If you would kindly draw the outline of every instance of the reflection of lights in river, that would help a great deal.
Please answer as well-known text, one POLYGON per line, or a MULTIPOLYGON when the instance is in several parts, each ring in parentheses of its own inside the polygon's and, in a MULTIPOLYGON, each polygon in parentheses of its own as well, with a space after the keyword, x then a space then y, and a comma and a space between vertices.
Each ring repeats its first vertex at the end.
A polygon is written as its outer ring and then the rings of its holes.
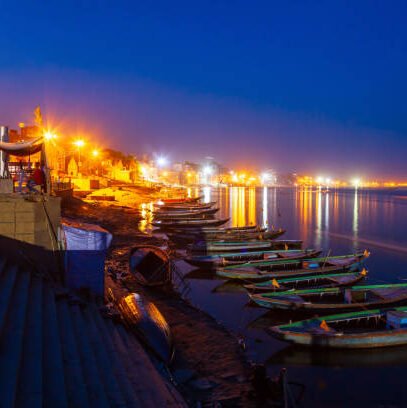
POLYGON ((153 213, 154 207, 153 202, 149 202, 151 203, 144 203, 140 205, 141 213, 140 211, 141 219, 139 223, 139 229, 142 233, 147 231, 147 227, 150 225, 153 220, 153 213))
POLYGON ((248 193, 249 204, 248 219, 248 225, 255 225, 256 223, 256 190, 253 186, 252 188, 249 188, 248 193))
POLYGON ((268 188, 264 186, 263 191, 262 212, 262 216, 263 220, 262 225, 264 228, 268 228, 268 188))
POLYGON ((322 221, 322 207, 321 192, 320 188, 316 193, 316 227, 317 225, 316 232, 316 248, 320 248, 321 244, 322 234, 321 235, 322 221))
POLYGON ((208 186, 203 188, 204 199, 204 203, 209 203, 211 200, 211 187, 208 186))
POLYGON ((356 187, 354 195, 353 219, 352 227, 355 241, 357 239, 358 231, 358 190, 356 187))
POLYGON ((329 229, 329 194, 325 194, 325 230, 328 231, 329 229))
POLYGON ((233 187, 230 189, 231 199, 231 226, 242 226, 246 225, 246 217, 245 194, 245 187, 233 187))

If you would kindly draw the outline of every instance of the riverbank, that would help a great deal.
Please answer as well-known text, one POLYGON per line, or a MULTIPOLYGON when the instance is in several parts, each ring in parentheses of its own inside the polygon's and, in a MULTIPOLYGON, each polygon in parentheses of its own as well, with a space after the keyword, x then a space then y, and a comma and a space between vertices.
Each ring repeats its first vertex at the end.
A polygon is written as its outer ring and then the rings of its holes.
POLYGON ((134 245, 144 243, 160 245, 165 242, 161 239, 138 232, 138 224, 141 218, 138 205, 149 196, 147 191, 136 201, 127 200, 125 208, 116 202, 112 205, 108 202, 86 202, 76 199, 68 201, 63 207, 63 215, 75 220, 97 224, 110 231, 114 236, 107 260, 107 271, 105 279, 106 287, 112 289, 117 298, 131 291, 141 292, 144 296, 155 303, 170 325, 174 339, 176 351, 175 360, 171 368, 180 390, 190 404, 219 402, 224 406, 255 406, 251 381, 251 370, 235 337, 211 317, 194 307, 174 292, 165 292, 143 288, 129 277, 122 279, 112 279, 112 277, 127 272, 129 251, 134 245))

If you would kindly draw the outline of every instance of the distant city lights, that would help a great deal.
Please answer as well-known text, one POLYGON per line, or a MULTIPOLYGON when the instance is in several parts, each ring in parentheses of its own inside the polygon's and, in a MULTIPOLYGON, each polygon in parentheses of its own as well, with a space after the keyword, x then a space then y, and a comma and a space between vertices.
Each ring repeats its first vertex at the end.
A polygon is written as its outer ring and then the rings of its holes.
POLYGON ((357 190, 358 186, 359 188, 361 184, 361 180, 358 178, 354 178, 352 181, 352 184, 357 190))
POLYGON ((44 138, 49 141, 50 140, 58 138, 56 137, 58 136, 54 133, 50 131, 46 131, 44 134, 44 138))
POLYGON ((212 175, 213 173, 213 168, 209 166, 205 166, 203 169, 203 173, 206 175, 212 175))
POLYGON ((77 139, 79 140, 75 140, 73 143, 75 146, 79 148, 84 147, 85 143, 86 142, 82 139, 77 139))
POLYGON ((164 157, 163 156, 159 156, 156 161, 158 166, 161 167, 163 167, 167 165, 168 164, 168 160, 164 157))

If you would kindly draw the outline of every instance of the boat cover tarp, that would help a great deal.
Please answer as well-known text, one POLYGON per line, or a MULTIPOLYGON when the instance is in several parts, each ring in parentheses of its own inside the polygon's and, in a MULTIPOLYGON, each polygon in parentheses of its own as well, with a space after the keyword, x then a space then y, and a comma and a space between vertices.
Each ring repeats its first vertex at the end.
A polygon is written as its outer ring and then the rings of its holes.
POLYGON ((43 137, 41 137, 27 142, 13 143, 6 142, 0 141, 0 150, 4 151, 15 156, 26 156, 34 154, 42 150, 43 142, 43 137))
POLYGON ((108 231, 97 225, 92 224, 63 221, 61 225, 62 238, 65 244, 65 248, 68 250, 99 250, 103 251, 108 249, 112 240, 112 236, 108 231))
POLYGON ((107 231, 97 225, 74 223, 61 223, 60 237, 65 244, 65 284, 72 289, 84 289, 88 290, 94 294, 100 296, 104 296, 104 271, 106 251, 110 245, 113 236, 107 231))

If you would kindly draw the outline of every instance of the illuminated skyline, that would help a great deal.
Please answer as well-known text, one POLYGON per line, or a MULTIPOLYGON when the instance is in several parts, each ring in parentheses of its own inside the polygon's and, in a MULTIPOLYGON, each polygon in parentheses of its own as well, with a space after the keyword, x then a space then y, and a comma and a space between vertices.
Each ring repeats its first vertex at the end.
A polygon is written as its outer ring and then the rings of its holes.
POLYGON ((353 177, 405 179, 407 172, 407 106, 406 102, 407 34, 404 18, 407 12, 405 2, 361 2, 345 5, 292 3, 288 5, 259 2, 252 3, 236 2, 232 7, 223 2, 210 2, 200 6, 182 2, 168 4, 157 2, 152 7, 123 2, 116 8, 95 4, 88 6, 66 2, 40 7, 34 1, 4 5, 4 34, 1 38, 0 88, 3 96, 0 103, 0 122, 15 128, 20 121, 29 122, 33 107, 40 103, 46 116, 75 137, 93 135, 100 145, 138 154, 146 152, 164 154, 170 161, 189 160, 200 162, 208 155, 233 168, 270 168, 307 174, 320 174, 348 179, 353 177))

